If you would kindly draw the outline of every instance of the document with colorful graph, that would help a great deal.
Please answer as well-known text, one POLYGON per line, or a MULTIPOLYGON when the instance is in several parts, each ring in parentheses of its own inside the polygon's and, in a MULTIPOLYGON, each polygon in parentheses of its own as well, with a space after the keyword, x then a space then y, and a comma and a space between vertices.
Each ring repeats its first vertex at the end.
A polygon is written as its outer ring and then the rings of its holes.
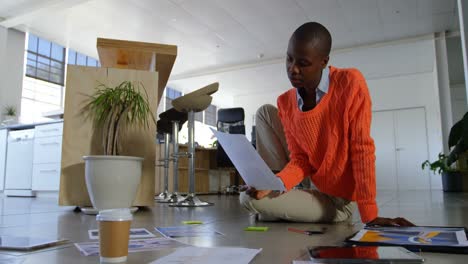
POLYGON ((412 246, 421 247, 429 246, 446 247, 468 247, 467 234, 466 236, 465 228, 439 227, 381 227, 371 228, 369 227, 361 230, 352 237, 348 239, 348 241, 371 244, 373 243, 381 245, 389 244, 390 245, 412 246))

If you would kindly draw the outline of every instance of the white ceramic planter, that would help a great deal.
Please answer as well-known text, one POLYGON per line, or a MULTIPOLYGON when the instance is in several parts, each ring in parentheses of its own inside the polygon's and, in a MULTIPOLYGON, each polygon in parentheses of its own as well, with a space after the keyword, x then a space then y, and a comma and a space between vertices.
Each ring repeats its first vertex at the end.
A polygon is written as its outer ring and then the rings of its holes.
POLYGON ((142 164, 143 158, 126 156, 84 156, 85 164, 85 176, 88 192, 92 203, 95 208, 99 210, 119 208, 127 208, 131 207, 136 195, 140 181, 142 172, 142 164))
POLYGON ((3 119, 1 123, 4 124, 13 124, 17 122, 18 120, 16 116, 6 115, 3 118, 3 119))

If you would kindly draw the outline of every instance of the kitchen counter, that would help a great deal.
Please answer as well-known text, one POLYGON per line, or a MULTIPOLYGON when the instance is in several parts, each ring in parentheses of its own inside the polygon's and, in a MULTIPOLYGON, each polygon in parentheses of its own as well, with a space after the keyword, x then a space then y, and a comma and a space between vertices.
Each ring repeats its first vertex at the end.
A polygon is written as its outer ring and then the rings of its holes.
POLYGON ((23 123, 19 123, 4 125, 0 125, 0 130, 3 129, 14 130, 18 130, 34 128, 35 126, 42 125, 57 123, 62 123, 63 121, 63 119, 59 119, 55 120, 51 119, 52 120, 45 120, 29 123, 27 122, 23 123))

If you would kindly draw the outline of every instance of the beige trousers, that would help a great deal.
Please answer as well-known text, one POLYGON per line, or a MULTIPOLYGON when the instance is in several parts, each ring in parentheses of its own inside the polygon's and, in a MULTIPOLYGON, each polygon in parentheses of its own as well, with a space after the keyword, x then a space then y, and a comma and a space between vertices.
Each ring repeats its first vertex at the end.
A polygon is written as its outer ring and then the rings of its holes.
MULTIPOLYGON (((350 218, 356 208, 355 203, 341 198, 328 195, 316 190, 291 190, 277 197, 266 197, 260 200, 253 199, 244 193, 240 193, 240 201, 243 206, 252 213, 258 214, 260 220, 270 221, 283 220, 298 222, 339 222, 344 221, 350 218)), ((289 153, 281 121, 279 120, 277 108, 271 105, 264 105, 257 110, 256 117, 256 128, 257 150, 259 154, 273 171, 279 171, 286 165, 289 160, 289 153)))

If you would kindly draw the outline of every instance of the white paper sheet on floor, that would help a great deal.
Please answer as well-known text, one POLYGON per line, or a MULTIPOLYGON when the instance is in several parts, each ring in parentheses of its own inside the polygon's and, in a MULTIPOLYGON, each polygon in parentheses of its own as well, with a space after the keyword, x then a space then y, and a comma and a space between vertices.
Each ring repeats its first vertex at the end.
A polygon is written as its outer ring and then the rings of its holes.
POLYGON ((285 187, 280 178, 275 175, 267 165, 244 135, 238 134, 230 134, 219 132, 213 129, 211 129, 228 156, 247 185, 254 187, 258 190, 266 190, 285 191, 285 187))
MULTIPOLYGON (((189 245, 180 242, 169 238, 151 238, 149 239, 145 239, 129 240, 129 253, 138 252, 150 251, 172 249, 184 247, 189 247, 189 245)), ((76 243, 74 244, 81 253, 85 256, 99 256, 99 242, 83 242, 81 243, 76 243)))
POLYGON ((187 263, 194 264, 217 264, 221 263, 226 264, 248 264, 262 249, 235 248, 229 247, 206 248, 196 247, 189 247, 187 248, 179 249, 171 254, 151 262, 150 264, 183 264, 187 263))

